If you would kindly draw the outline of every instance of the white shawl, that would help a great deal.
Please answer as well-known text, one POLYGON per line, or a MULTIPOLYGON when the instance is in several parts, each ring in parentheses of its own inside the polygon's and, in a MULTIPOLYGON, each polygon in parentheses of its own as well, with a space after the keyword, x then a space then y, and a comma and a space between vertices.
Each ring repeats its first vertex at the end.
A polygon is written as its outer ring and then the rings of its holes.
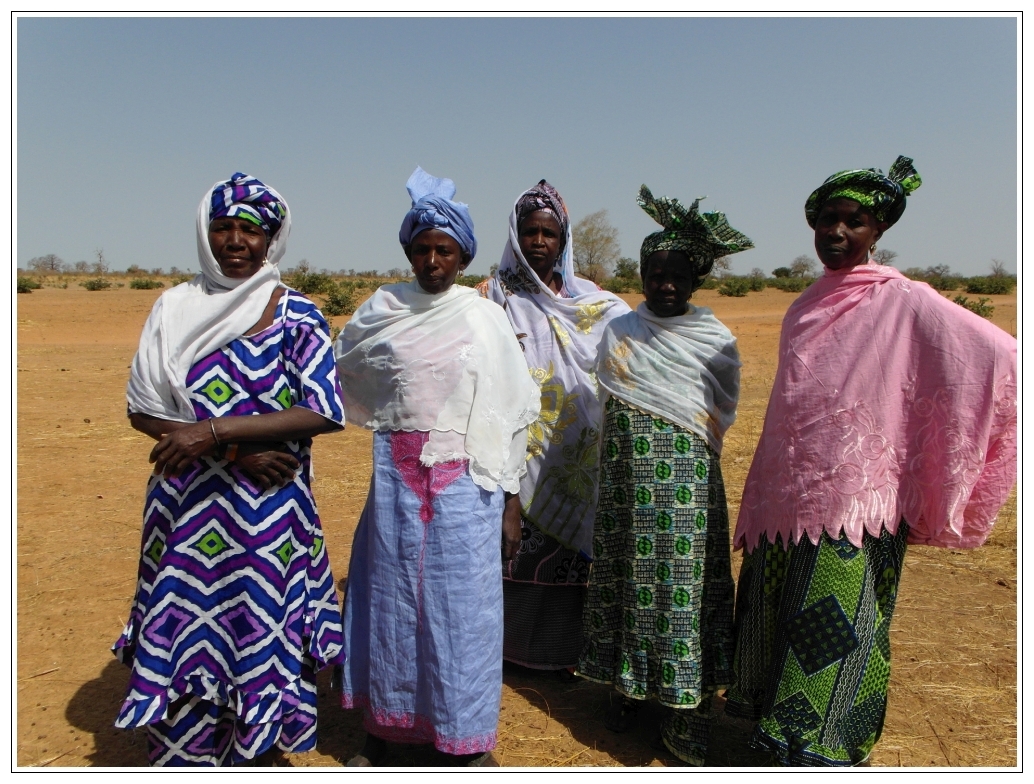
POLYGON ((740 382, 740 363, 735 339, 709 308, 690 305, 686 315, 664 318, 656 316, 643 302, 636 311, 611 321, 600 344, 597 374, 600 387, 636 408, 679 425, 704 438, 716 453, 721 453, 724 434, 735 421, 740 382))
POLYGON ((539 417, 539 388, 529 376, 520 348, 501 310, 480 298, 473 289, 455 285, 441 294, 428 294, 415 282, 384 285, 358 309, 337 338, 334 348, 349 421, 371 430, 393 430, 430 432, 420 460, 425 465, 469 458, 469 473, 476 484, 492 492, 497 486, 516 494, 524 468, 527 427, 539 417))
POLYGON ((529 433, 528 475, 521 482, 521 502, 525 517, 557 540, 586 554, 590 553, 598 490, 599 427, 602 413, 593 372, 599 339, 610 320, 628 311, 628 306, 617 295, 600 290, 594 283, 574 276, 572 236, 568 229, 565 249, 554 269, 562 275, 566 297, 559 296, 541 282, 519 249, 516 205, 510 212, 509 238, 496 275, 488 282, 487 297, 504 308, 512 329, 520 341, 530 373, 540 387, 543 412, 529 433))
POLYGON ((138 349, 133 361, 127 392, 129 412, 146 414, 170 421, 195 422, 196 417, 186 389, 186 376, 196 360, 204 357, 242 335, 259 320, 280 280, 277 264, 284 254, 291 225, 290 211, 284 201, 286 213, 280 229, 271 240, 264 265, 251 277, 242 279, 224 276, 210 248, 208 239, 209 215, 212 193, 219 182, 207 191, 198 208, 196 226, 198 255, 202 273, 190 281, 179 285, 162 294, 155 304, 143 328, 138 349))

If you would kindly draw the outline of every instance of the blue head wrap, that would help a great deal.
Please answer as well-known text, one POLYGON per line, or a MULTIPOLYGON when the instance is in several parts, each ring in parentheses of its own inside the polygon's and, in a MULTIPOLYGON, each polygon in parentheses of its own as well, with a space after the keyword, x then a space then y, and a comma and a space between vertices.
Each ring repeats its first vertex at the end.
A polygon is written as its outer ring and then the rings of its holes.
POLYGON ((400 244, 408 246, 416 235, 428 229, 439 229, 454 238, 471 259, 476 255, 477 243, 467 204, 451 201, 457 190, 452 179, 433 177, 418 166, 406 183, 412 202, 412 207, 403 220, 399 235, 400 244))
POLYGON ((222 217, 231 217, 243 219, 262 227, 270 238, 280 229, 287 212, 282 197, 273 189, 267 186, 259 180, 238 171, 229 180, 214 187, 212 192, 209 222, 222 217))

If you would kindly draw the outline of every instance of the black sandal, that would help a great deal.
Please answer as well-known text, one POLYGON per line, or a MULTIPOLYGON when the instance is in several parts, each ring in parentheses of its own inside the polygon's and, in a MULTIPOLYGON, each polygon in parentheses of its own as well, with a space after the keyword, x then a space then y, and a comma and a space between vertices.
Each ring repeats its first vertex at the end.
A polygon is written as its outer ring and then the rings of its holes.
POLYGON ((347 761, 345 767, 373 767, 380 766, 387 754, 387 743, 382 739, 367 733, 366 739, 363 747, 358 754, 347 761))
POLYGON ((639 702, 622 695, 611 695, 610 705, 603 719, 604 726, 609 730, 616 733, 623 733, 629 730, 635 721, 640 708, 639 702), (619 697, 616 701, 615 696, 619 697))

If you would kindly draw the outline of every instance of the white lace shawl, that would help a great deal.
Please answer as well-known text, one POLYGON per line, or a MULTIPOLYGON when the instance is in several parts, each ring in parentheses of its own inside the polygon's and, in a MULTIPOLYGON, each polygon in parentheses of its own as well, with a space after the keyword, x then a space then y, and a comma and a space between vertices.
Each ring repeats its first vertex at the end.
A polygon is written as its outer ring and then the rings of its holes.
POLYGON ((455 285, 441 295, 426 294, 416 281, 383 286, 357 310, 336 340, 334 348, 349 421, 371 430, 425 431, 430 434, 420 459, 426 465, 468 458, 472 481, 490 492, 499 487, 516 494, 524 470, 528 426, 539 418, 540 390, 528 374, 522 351, 501 309, 482 299, 473 289, 455 285))
POLYGON ((186 389, 186 376, 195 362, 239 337, 258 322, 280 280, 277 264, 285 253, 291 225, 290 211, 285 202, 286 214, 280 229, 270 241, 265 264, 251 277, 242 279, 225 277, 212 253, 208 239, 209 215, 212 192, 217 183, 207 191, 198 208, 196 225, 198 254, 202 274, 163 293, 156 302, 143 328, 137 352, 133 360, 127 394, 129 412, 146 414, 170 421, 195 422, 196 417, 186 389))
POLYGON ((686 315, 664 318, 656 316, 643 302, 635 312, 616 318, 609 324, 600 343, 597 376, 600 386, 636 408, 681 426, 704 438, 715 452, 720 454, 724 435, 735 420, 740 384, 740 362, 735 338, 709 308, 690 305, 686 315))

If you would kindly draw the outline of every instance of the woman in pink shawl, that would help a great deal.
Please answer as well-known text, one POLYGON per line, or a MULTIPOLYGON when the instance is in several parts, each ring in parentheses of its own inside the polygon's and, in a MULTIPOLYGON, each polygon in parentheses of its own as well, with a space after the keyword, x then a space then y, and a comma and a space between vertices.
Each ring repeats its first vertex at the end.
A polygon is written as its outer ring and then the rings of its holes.
POLYGON ((1016 479, 1016 340, 987 321, 952 303, 929 287, 871 260, 876 241, 903 215, 907 196, 922 183, 909 158, 899 157, 886 177, 877 170, 850 170, 833 175, 808 198, 805 211, 825 273, 789 308, 782 325, 779 364, 763 430, 746 482, 733 544, 745 552, 737 591, 735 684, 728 694, 727 713, 757 721, 751 745, 770 750, 784 766, 851 766, 865 763, 882 730, 890 672, 889 630, 907 543, 971 549, 984 543, 1016 479))

